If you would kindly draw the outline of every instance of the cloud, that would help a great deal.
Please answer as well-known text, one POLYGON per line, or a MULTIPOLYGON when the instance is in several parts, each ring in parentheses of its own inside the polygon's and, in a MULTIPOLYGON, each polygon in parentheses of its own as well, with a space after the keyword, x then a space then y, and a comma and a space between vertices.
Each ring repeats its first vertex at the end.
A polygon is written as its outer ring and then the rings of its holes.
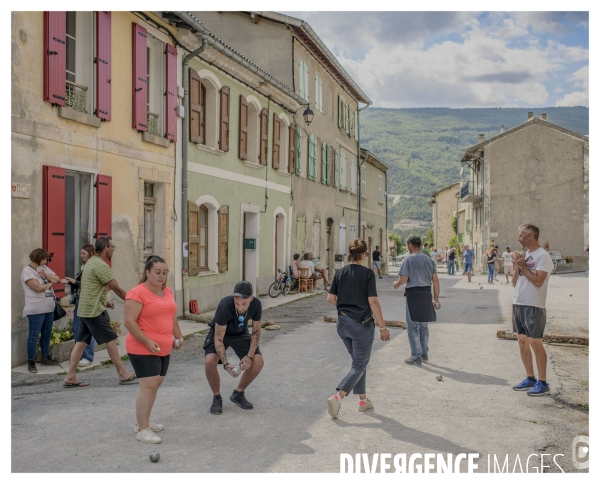
POLYGON ((556 106, 589 106, 589 66, 584 66, 567 78, 568 82, 572 83, 575 88, 580 90, 568 93, 556 102, 556 106))
POLYGON ((524 28, 530 28, 535 32, 546 32, 563 35, 567 34, 572 32, 574 28, 588 28, 589 24, 589 12, 516 12, 514 14, 518 25, 524 28))

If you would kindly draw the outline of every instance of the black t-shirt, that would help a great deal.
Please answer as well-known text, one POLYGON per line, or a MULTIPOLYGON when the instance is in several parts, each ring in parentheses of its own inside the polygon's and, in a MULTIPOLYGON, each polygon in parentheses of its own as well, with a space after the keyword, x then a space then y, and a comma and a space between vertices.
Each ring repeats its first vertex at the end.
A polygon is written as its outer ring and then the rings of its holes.
POLYGON ((234 296, 227 296, 220 301, 212 321, 208 324, 213 332, 216 324, 223 326, 227 326, 225 335, 229 336, 242 334, 247 332, 247 325, 249 320, 260 321, 262 316, 262 305, 259 299, 255 297, 251 302, 244 316, 244 321, 240 323, 235 307, 234 296))
POLYGON ((455 258, 455 254, 454 250, 451 250, 449 254, 449 255, 448 259, 450 260, 454 260, 455 258))
POLYGON ((381 252, 376 250, 372 252, 373 260, 374 261, 380 261, 380 258, 381 252))
POLYGON ((368 268, 358 264, 349 264, 336 272, 331 284, 329 293, 337 296, 337 306, 338 312, 342 312, 355 321, 361 321, 367 318, 371 313, 368 297, 377 297, 376 282, 374 272, 368 268))

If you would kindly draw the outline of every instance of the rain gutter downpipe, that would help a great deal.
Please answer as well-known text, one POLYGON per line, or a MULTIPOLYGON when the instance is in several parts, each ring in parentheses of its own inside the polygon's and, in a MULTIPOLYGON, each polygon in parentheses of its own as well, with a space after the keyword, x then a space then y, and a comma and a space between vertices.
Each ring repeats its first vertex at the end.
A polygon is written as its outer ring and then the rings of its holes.
POLYGON ((196 56, 205 50, 208 45, 207 36, 202 36, 202 45, 197 49, 184 57, 182 65, 182 82, 184 90, 184 96, 183 100, 185 116, 182 122, 182 197, 181 223, 182 223, 182 277, 183 299, 183 309, 184 317, 189 317, 189 290, 188 281, 189 259, 188 252, 183 249, 188 241, 188 212, 187 208, 188 196, 188 156, 189 134, 189 118, 190 114, 189 105, 189 61, 196 56))

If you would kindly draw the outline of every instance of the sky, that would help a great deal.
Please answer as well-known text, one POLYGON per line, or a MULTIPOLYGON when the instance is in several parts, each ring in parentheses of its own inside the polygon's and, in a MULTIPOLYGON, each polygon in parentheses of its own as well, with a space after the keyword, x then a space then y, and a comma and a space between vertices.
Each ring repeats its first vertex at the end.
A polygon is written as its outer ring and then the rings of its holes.
POLYGON ((464 108, 473 107, 541 107, 589 105, 589 16, 588 12, 367 12, 313 12, 281 12, 307 22, 372 101, 374 106, 391 108, 432 107, 464 108))

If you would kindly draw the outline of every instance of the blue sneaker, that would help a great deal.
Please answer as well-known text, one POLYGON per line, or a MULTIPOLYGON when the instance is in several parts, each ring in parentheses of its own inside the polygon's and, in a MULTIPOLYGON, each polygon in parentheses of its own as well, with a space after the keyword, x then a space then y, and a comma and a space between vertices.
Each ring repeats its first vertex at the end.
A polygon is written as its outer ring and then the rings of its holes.
POLYGON ((533 388, 527 392, 527 395, 532 396, 541 396, 545 394, 550 392, 550 388, 548 383, 544 384, 541 381, 537 380, 533 388))
POLYGON ((534 387, 537 382, 537 380, 533 380, 533 381, 528 378, 527 378, 520 383, 512 387, 514 391, 522 391, 530 389, 534 387))

